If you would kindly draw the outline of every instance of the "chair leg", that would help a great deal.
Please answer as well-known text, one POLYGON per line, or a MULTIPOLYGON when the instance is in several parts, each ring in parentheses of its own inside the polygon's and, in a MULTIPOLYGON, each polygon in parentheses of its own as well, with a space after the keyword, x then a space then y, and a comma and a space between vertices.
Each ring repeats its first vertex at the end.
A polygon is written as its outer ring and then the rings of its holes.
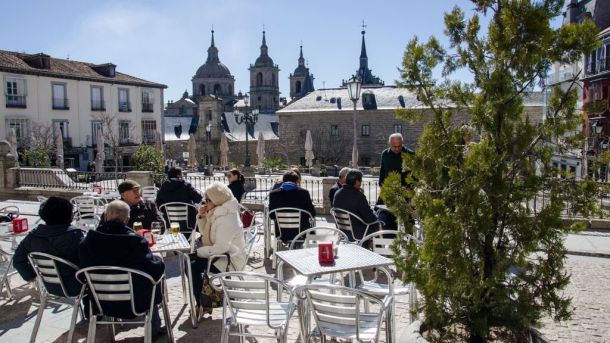
MULTIPOLYGON (((242 325, 238 325, 238 330, 240 334, 244 334, 244 326, 242 325)), ((239 341, 240 343, 244 343, 244 336, 240 335, 239 337, 239 341)))
POLYGON ((151 321, 152 317, 150 313, 145 316, 145 333, 144 342, 147 343, 151 343, 152 341, 152 328, 151 321))
POLYGON ((41 294, 40 304, 37 315, 33 330, 32 331, 31 337, 30 339, 30 343, 34 343, 36 339, 37 334, 42 318, 47 302, 47 297, 45 294, 41 294))
MULTIPOLYGON (((92 310, 90 310, 89 319, 89 325, 87 339, 87 343, 95 343, 96 330, 96 326, 97 316, 92 314, 92 310)), ((92 308, 93 304, 91 304, 92 308)))
POLYGON ((229 336, 229 332, 230 328, 228 324, 225 323, 223 326, 222 331, 221 343, 228 343, 229 336))
POLYGON ((80 311, 80 301, 81 297, 79 296, 80 297, 76 298, 73 306, 73 312, 71 317, 69 333, 68 332, 67 342, 70 343, 72 342, 74 332, 76 323, 77 316, 80 311))
MULTIPOLYGON (((167 299, 164 295, 162 302, 162 308, 165 325, 167 333, 168 341, 170 342, 174 342, 172 325, 168 307, 167 303, 167 299)), ((165 296, 167 291, 167 286, 165 281, 164 279, 163 290, 165 296)))
POLYGON ((113 317, 109 317, 108 320, 112 322, 112 324, 110 324, 110 328, 111 340, 112 343, 116 342, 116 338, 115 340, 116 335, 115 318, 113 317))

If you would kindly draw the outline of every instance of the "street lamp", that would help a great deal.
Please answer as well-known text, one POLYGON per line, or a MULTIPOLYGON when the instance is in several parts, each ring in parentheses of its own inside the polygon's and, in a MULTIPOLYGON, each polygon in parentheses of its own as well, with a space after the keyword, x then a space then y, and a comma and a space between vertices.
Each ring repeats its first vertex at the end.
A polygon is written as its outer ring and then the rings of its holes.
POLYGON ((259 112, 257 109, 250 111, 248 105, 249 101, 249 97, 247 93, 244 97, 244 105, 245 103, 244 113, 239 112, 237 109, 234 111, 235 121, 238 125, 245 123, 246 147, 246 154, 245 158, 244 167, 250 167, 250 159, 248 145, 248 127, 251 125, 255 125, 258 120, 258 116, 259 112))
POLYGON ((211 171, 210 165, 211 163, 210 149, 211 133, 211 122, 208 122, 208 123, 205 129, 206 131, 207 144, 206 145, 206 157, 207 161, 206 166, 208 173, 211 171))
POLYGON ((358 162, 357 136, 356 119, 356 105, 359 98, 360 97, 361 83, 355 76, 347 82, 347 87, 349 96, 353 103, 353 137, 352 160, 352 167, 356 169, 358 162))

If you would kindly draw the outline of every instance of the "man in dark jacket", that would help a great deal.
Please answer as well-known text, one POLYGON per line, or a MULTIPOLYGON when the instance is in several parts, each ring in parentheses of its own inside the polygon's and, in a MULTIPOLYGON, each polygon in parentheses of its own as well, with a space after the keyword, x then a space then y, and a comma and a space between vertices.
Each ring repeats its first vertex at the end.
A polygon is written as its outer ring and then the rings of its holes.
MULTIPOLYGON (((200 192, 194 188, 191 184, 185 181, 182 176, 182 169, 179 167, 171 167, 168 172, 168 180, 163 183, 157 195, 156 202, 157 207, 170 202, 180 202, 190 204, 198 204, 202 202, 203 198, 200 192)), ((195 221, 197 214, 196 210, 189 207, 189 216, 188 227, 192 229, 195 225, 195 221)), ((181 227, 181 231, 186 231, 187 227, 181 227)), ((187 223, 181 223, 182 226, 187 223)))
MULTIPOLYGON (((148 274, 156 281, 163 275, 165 267, 161 259, 153 255, 148 245, 147 240, 133 231, 126 225, 130 217, 130 208, 128 204, 120 200, 115 200, 109 204, 104 214, 106 221, 95 230, 90 230, 80 245, 79 253, 81 268, 96 266, 115 266, 135 269, 148 274)), ((136 276, 134 280, 134 290, 136 311, 143 311, 148 309, 150 299, 148 296, 152 290, 149 281, 136 276)), ((128 319, 132 309, 122 302, 107 307, 107 315, 128 319)), ((160 327, 160 320, 156 306, 152 318, 153 331, 158 335, 164 332, 160 327)), ((155 294, 155 304, 159 304, 162 298, 161 287, 157 287, 155 294)))
POLYGON ((339 178, 336 184, 332 186, 329 192, 329 198, 331 206, 332 207, 334 199, 335 193, 345 184, 345 180, 346 176, 350 169, 350 168, 345 167, 340 170, 339 174, 339 178))
MULTIPOLYGON (((151 222, 164 222, 155 204, 151 201, 142 199, 140 192, 140 185, 136 182, 132 180, 126 180, 119 185, 118 188, 122 201, 126 202, 130 207, 130 216, 127 225, 132 228, 134 222, 142 222, 144 229, 151 229, 151 222)), ((103 218, 104 222, 108 219, 103 218)))
MULTIPOLYGON (((336 192, 334 199, 334 207, 348 211, 358 216, 366 223, 371 223, 376 221, 377 217, 370 207, 365 195, 361 192, 361 186, 363 174, 358 170, 350 170, 346 177, 346 184, 336 192)), ((353 239, 358 240, 363 238, 366 230, 366 226, 356 219, 352 218, 353 239)), ((366 233, 367 235, 379 229, 379 225, 371 225, 366 233)), ((352 238, 348 232, 348 237, 352 238)))
POLYGON ((401 174, 401 179, 404 186, 406 183, 405 178, 407 175, 402 169, 402 153, 407 153, 412 154, 415 152, 403 145, 403 136, 399 133, 393 133, 388 140, 389 147, 382 152, 380 165, 379 186, 381 187, 385 179, 389 174, 391 172, 397 172, 401 174))
MULTIPOLYGON (((270 192, 269 197, 269 210, 271 211, 278 208, 289 207, 301 209, 310 213, 312 217, 315 217, 315 210, 309 193, 306 189, 300 188, 297 184, 299 177, 294 171, 288 171, 283 175, 281 187, 270 192)), ((285 243, 290 242, 299 232, 311 227, 308 217, 302 214, 300 224, 300 230, 288 230, 284 229, 281 233, 281 240, 285 243)), ((276 238, 280 236, 280 232, 276 220, 275 227, 276 238)), ((271 218, 275 219, 275 213, 271 213, 271 218)))
MULTIPOLYGON (((32 282, 36 279, 36 274, 28 259, 28 255, 32 252, 38 252, 50 254, 73 263, 79 267, 78 247, 83 237, 83 232, 79 229, 70 225, 73 218, 73 206, 68 200, 52 196, 42 203, 39 210, 39 216, 45 223, 40 225, 29 233, 27 235, 18 246, 13 257, 13 265, 18 272, 25 281, 32 282)), ((68 295, 78 295, 82 284, 75 279, 73 270, 60 268, 60 272, 67 288, 68 295)), ((55 289, 50 285, 50 292, 56 294, 62 294, 60 285, 55 289)))

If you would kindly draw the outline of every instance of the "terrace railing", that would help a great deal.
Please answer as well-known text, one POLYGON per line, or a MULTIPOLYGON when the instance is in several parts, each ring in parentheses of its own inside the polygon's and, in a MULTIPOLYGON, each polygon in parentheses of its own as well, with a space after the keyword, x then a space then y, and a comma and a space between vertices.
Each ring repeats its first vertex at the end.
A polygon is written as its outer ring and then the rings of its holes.
POLYGON ((118 184, 126 179, 126 173, 105 172, 101 173, 93 172, 80 172, 82 171, 69 172, 59 169, 23 168, 19 168, 19 187, 35 187, 50 188, 72 190, 92 190, 94 186, 99 186, 108 191, 116 191, 118 184))

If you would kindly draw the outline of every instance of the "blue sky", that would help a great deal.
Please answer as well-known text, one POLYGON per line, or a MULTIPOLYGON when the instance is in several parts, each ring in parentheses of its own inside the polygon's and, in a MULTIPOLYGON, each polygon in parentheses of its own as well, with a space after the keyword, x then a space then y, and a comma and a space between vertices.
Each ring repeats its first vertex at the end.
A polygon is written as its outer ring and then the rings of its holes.
POLYGON ((248 91, 249 79, 248 67, 259 56, 263 25, 266 31, 269 54, 281 70, 279 76, 281 96, 289 96, 288 76, 296 67, 301 40, 305 58, 315 78, 315 88, 336 87, 357 70, 361 39, 361 23, 365 21, 369 67, 390 86, 399 76, 397 71, 406 43, 415 35, 425 39, 432 34, 443 39, 443 13, 456 5, 468 10, 473 7, 468 0, 397 1, 327 1, 227 0, 223 1, 193 0, 177 1, 143 0, 122 1, 116 0, 96 1, 42 0, 37 1, 16 1, 3 3, 2 8, 4 14, 0 29, 4 33, 0 49, 32 53, 43 52, 56 57, 96 63, 113 62, 118 71, 152 81, 166 84, 165 101, 178 99, 186 88, 191 92, 191 79, 199 66, 205 62, 210 41, 210 31, 213 25, 220 58, 236 78, 235 90, 248 91))

